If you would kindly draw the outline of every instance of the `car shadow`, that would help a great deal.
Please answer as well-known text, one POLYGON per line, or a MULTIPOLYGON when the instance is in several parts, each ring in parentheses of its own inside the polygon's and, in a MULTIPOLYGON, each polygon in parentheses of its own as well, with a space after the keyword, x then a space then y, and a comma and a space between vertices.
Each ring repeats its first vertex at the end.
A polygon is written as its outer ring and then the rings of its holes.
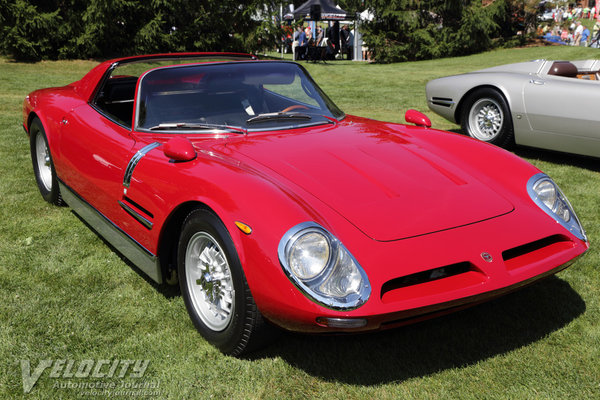
POLYGON ((535 159, 556 164, 560 164, 569 165, 596 172, 600 172, 600 164, 599 159, 588 156, 578 155, 549 150, 540 149, 522 146, 519 146, 512 150, 517 155, 522 158, 535 159))
POLYGON ((249 355, 249 359, 256 359, 280 357, 293 366, 322 379, 352 384, 373 385, 404 381, 411 378, 429 375, 440 371, 474 364, 491 357, 517 349, 539 340, 563 327, 587 310, 584 301, 567 282, 553 276, 517 292, 454 314, 413 325, 382 332, 359 335, 345 335, 325 336, 284 333, 277 342, 263 350, 249 355))
MULTIPOLYGON (((600 172, 600 163, 597 158, 581 155, 567 153, 518 145, 511 149, 511 151, 518 156, 522 158, 533 159, 551 163, 569 165, 585 169, 596 172, 600 172)), ((458 134, 465 136, 468 136, 460 128, 446 130, 458 134)))

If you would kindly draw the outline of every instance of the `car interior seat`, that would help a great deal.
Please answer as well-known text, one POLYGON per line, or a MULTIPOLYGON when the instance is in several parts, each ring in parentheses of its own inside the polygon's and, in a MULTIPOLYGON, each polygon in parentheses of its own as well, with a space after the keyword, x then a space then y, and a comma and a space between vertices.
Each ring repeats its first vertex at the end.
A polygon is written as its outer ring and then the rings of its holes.
POLYGON ((566 77, 576 78, 578 71, 576 66, 570 62, 566 61, 555 61, 552 65, 547 75, 552 75, 566 77))

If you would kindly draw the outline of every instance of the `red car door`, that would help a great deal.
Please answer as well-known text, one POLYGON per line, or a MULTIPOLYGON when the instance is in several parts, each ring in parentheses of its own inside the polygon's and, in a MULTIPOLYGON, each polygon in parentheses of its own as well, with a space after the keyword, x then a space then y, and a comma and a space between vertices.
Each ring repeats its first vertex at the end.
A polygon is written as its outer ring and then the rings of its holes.
POLYGON ((58 172, 60 179, 90 205, 118 226, 119 217, 122 212, 118 202, 123 194, 123 181, 125 169, 132 156, 135 141, 131 136, 131 131, 105 117, 93 108, 86 104, 71 111, 63 120, 59 146, 63 161, 63 170, 58 172))

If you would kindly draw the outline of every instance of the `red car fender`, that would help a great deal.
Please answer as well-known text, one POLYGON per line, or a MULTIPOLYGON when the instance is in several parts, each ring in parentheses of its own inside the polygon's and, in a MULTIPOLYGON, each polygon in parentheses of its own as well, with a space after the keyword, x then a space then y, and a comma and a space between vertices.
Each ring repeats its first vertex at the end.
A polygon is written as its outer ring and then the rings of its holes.
MULTIPOLYGON (((159 253, 163 242, 176 240, 170 234, 169 224, 182 208, 194 204, 207 206, 219 217, 226 227, 235 246, 250 288, 261 312, 280 314, 288 307, 271 300, 285 298, 292 305, 318 309, 316 305, 304 297, 285 276, 277 258, 277 247, 282 236, 292 227, 302 222, 315 221, 328 228, 324 221, 331 217, 322 217, 307 200, 296 195, 294 191, 275 182, 246 165, 228 163, 227 157, 200 151, 196 160, 182 163, 171 163, 159 147, 146 155, 135 169, 131 183, 126 195, 154 215, 154 228, 149 232, 123 211, 123 222, 128 221, 125 231, 154 254, 159 253), (251 234, 245 234, 235 224, 237 220, 252 228, 251 234), (191 188, 196 188, 196 193, 191 194, 191 188), (221 182, 218 188, 213 182, 221 182)), ((327 212, 339 219, 338 215, 324 207, 327 212)), ((162 257, 167 254, 157 254, 162 257)))

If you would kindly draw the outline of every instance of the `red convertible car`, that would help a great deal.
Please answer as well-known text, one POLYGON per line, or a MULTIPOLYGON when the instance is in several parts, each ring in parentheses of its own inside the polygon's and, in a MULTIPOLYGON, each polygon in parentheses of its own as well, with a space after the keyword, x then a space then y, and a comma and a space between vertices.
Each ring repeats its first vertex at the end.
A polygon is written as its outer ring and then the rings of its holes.
POLYGON ((237 355, 261 346, 274 326, 301 332, 356 332, 382 329, 449 312, 501 295, 561 270, 589 249, 585 233, 567 199, 547 175, 507 151, 460 135, 434 130, 426 116, 409 109, 406 125, 376 121, 344 114, 323 92, 299 64, 281 61, 260 61, 249 55, 197 53, 130 57, 103 62, 78 81, 63 87, 34 91, 24 100, 23 125, 30 138, 33 167, 38 187, 45 201, 56 204, 66 203, 111 244, 156 282, 178 283, 191 320, 203 337, 226 354, 237 355))

